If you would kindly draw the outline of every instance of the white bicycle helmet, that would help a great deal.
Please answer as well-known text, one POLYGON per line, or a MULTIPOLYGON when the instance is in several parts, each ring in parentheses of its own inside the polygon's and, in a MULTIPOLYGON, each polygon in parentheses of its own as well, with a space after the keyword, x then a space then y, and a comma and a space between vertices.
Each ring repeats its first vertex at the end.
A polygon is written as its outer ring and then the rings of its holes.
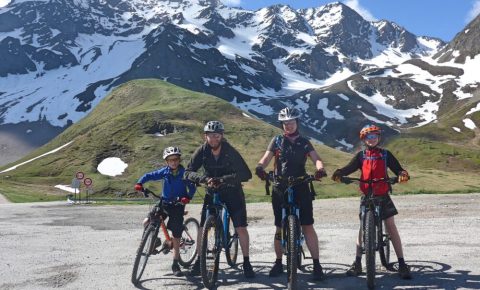
POLYGON ((278 121, 282 122, 296 119, 300 118, 300 111, 297 109, 293 107, 286 107, 279 112, 278 117, 278 121))
POLYGON ((168 156, 175 155, 181 156, 181 150, 177 147, 175 147, 171 146, 173 147, 168 147, 164 149, 163 154, 163 159, 166 160, 168 156))
POLYGON ((204 132, 207 133, 223 133, 224 131, 224 126, 221 122, 217 121, 208 121, 205 126, 204 128, 204 132))

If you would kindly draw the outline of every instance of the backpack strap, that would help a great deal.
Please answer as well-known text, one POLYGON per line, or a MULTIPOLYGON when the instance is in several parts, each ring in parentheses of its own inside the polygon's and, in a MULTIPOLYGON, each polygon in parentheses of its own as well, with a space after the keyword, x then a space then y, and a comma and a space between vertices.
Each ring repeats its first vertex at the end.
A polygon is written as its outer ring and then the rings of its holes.
POLYGON ((284 139, 283 135, 278 135, 275 137, 274 150, 274 170, 277 170, 277 165, 279 158, 280 158, 283 145, 284 139))

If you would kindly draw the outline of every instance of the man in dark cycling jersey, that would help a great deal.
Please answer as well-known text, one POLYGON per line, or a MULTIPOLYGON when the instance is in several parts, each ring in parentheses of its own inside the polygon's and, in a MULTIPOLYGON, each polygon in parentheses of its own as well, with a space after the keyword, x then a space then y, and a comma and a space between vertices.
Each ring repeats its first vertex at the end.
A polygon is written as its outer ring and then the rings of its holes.
MULTIPOLYGON (((249 236, 247 228, 247 218, 245 198, 241 183, 250 180, 252 175, 246 163, 237 150, 224 139, 224 125, 218 121, 210 121, 205 124, 204 131, 205 143, 198 148, 193 154, 185 172, 184 177, 189 180, 198 183, 206 183, 210 186, 215 186, 219 178, 225 178, 225 182, 230 185, 227 187, 220 187, 219 192, 221 201, 225 203, 230 214, 235 228, 237 231, 242 252, 244 256, 243 269, 246 278, 253 278, 255 275, 249 260, 249 236), (203 168, 204 173, 196 173, 201 168, 203 168)), ((206 209, 206 205, 212 202, 211 196, 206 195, 203 206, 199 234, 201 233, 206 219, 205 213, 206 209)), ((191 275, 200 275, 200 264, 198 258, 192 268, 191 275)))

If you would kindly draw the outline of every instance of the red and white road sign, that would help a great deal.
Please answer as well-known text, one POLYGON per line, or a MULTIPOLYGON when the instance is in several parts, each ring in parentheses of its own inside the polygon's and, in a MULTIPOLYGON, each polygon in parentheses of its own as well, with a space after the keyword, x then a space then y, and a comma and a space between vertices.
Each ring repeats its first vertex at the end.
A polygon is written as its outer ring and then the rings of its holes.
POLYGON ((87 187, 92 185, 93 182, 91 178, 85 178, 84 181, 84 183, 87 187))
POLYGON ((82 172, 77 172, 75 175, 76 178, 80 180, 82 180, 84 177, 84 173, 82 172))

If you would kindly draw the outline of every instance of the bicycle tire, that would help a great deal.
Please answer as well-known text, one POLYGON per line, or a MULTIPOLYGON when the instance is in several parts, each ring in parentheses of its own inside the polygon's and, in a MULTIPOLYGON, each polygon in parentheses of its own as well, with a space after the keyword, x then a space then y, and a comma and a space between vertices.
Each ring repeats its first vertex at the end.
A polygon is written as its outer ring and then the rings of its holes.
POLYGON ((196 257, 197 255, 197 248, 196 241, 198 234, 199 226, 199 222, 195 218, 191 217, 186 219, 183 225, 184 229, 180 241, 179 254, 180 252, 179 263, 181 266, 186 267, 190 266, 196 257))
POLYGON ((203 285, 208 289, 213 289, 215 286, 217 280, 219 267, 219 260, 221 249, 220 244, 218 240, 221 236, 219 232, 221 230, 219 226, 217 226, 217 217, 211 214, 206 220, 203 230, 202 235, 202 240, 200 258, 200 267, 203 285))
POLYGON ((297 281, 298 245, 297 240, 298 242, 299 237, 298 220, 297 216, 293 215, 288 215, 288 229, 287 252, 287 270, 288 274, 287 281, 287 288, 290 290, 297 289, 297 281))
POLYGON ((238 254, 238 247, 239 243, 238 234, 236 230, 233 225, 233 221, 231 217, 230 216, 227 226, 227 246, 225 250, 226 259, 228 264, 230 267, 234 267, 236 265, 238 254))
POLYGON ((302 264, 304 253, 303 247, 301 246, 298 247, 297 260, 297 269, 302 270, 301 267, 302 269, 302 264))
POLYGON ((375 254, 376 250, 375 243, 375 235, 376 237, 375 225, 374 214, 372 210, 368 210, 366 214, 365 221, 365 233, 364 231, 365 239, 364 237, 365 246, 366 272, 367 276, 367 285, 371 290, 374 286, 375 272, 375 254))
POLYGON ((131 277, 131 281, 134 285, 138 285, 143 274, 147 263, 150 256, 155 249, 155 242, 157 238, 158 234, 158 228, 152 226, 148 226, 144 232, 139 246, 137 250, 131 277))
POLYGON ((379 230, 379 235, 381 238, 382 245, 379 248, 379 253, 382 265, 387 269, 391 268, 390 267, 390 244, 391 242, 389 234, 386 232, 385 225, 381 228, 384 230, 380 233, 380 231, 379 230))

